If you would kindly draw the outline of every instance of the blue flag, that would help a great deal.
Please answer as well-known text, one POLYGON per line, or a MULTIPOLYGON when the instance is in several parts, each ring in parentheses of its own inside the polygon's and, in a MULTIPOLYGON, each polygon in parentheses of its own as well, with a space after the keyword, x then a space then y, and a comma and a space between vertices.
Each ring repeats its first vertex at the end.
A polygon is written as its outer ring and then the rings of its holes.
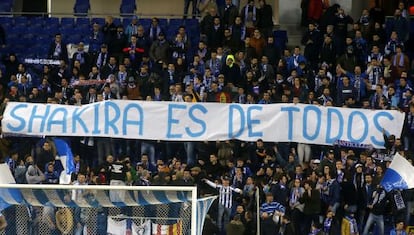
POLYGON ((73 159, 73 155, 71 149, 66 141, 62 139, 56 138, 55 137, 54 141, 56 148, 57 152, 59 156, 60 157, 64 159, 65 157, 66 164, 62 163, 63 164, 66 166, 65 169, 67 175, 68 175, 72 174, 75 170, 74 160, 73 159))

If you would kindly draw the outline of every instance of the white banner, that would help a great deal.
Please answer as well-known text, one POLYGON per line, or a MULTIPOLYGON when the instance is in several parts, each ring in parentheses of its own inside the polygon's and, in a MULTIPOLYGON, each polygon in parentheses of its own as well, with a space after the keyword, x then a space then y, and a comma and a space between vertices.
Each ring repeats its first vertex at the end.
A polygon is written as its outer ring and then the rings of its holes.
POLYGON ((7 105, 2 122, 2 129, 4 133, 44 136, 93 136, 174 141, 193 141, 238 139, 246 141, 255 141, 260 138, 270 142, 295 142, 328 145, 332 145, 339 140, 362 144, 369 144, 377 148, 383 148, 384 140, 381 132, 384 128, 388 134, 400 136, 404 121, 404 114, 396 111, 352 109, 299 104, 242 105, 238 104, 158 102, 117 100, 101 102, 80 106, 57 105, 53 104, 19 103, 11 102, 7 105))

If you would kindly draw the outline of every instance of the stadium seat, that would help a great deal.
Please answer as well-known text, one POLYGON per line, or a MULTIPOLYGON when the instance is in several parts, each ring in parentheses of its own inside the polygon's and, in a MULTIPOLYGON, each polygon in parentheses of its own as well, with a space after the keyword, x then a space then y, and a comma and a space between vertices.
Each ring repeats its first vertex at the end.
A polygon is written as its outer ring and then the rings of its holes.
POLYGON ((33 24, 37 24, 44 25, 45 17, 40 17, 42 16, 37 17, 37 16, 35 17, 30 17, 30 22, 31 26, 33 24))
POLYGON ((74 7, 74 15, 77 16, 87 16, 88 12, 90 9, 90 4, 89 0, 76 0, 74 7))
POLYGON ((132 20, 131 21, 131 17, 126 17, 122 18, 122 24, 124 28, 128 27, 126 26, 130 24, 132 20))
POLYGON ((173 18, 169 20, 169 27, 172 27, 177 28, 181 25, 183 25, 185 21, 182 19, 180 18, 176 19, 178 18, 173 18))
MULTIPOLYGON (((147 18, 141 18, 143 19, 139 19, 139 24, 140 24, 146 29, 148 29, 150 27, 151 23, 151 20, 153 19, 147 18)), ((131 23, 131 18, 130 20, 129 18, 128 23, 127 25, 131 23)))
POLYGON ((77 27, 83 25, 88 25, 86 26, 90 27, 90 19, 88 18, 78 18, 77 17, 76 22, 77 27))
POLYGON ((4 25, 5 24, 12 24, 13 22, 13 18, 11 17, 0 17, 0 24, 4 25))
POLYGON ((160 27, 164 30, 168 27, 169 24, 168 19, 164 18, 158 18, 158 23, 160 27))
POLYGON ((113 23, 117 26, 122 25, 121 19, 119 18, 113 18, 113 23))
POLYGON ((2 0, 0 3, 0 12, 12 12, 13 4, 13 0, 2 0))
POLYGON ((285 30, 277 30, 273 32, 273 34, 276 47, 277 46, 282 50, 284 50, 286 47, 287 42, 288 44, 288 40, 287 31, 285 30))
POLYGON ((195 27, 197 26, 198 28, 199 24, 199 20, 197 19, 186 19, 185 22, 185 26, 188 27, 195 27))
POLYGON ((56 27, 56 28, 60 26, 60 22, 59 18, 55 17, 47 17, 49 18, 45 18, 44 21, 44 25, 47 27, 56 27))
POLYGON ((91 24, 97 23, 101 26, 103 26, 105 23, 105 19, 103 18, 92 18, 91 20, 91 24))
POLYGON ((60 19, 62 20, 61 21, 60 23, 62 27, 65 26, 69 26, 69 25, 73 27, 75 23, 75 18, 69 17, 64 17, 60 19))
POLYGON ((69 35, 66 37, 66 41, 69 45, 69 43, 74 43, 76 44, 80 42, 80 41, 84 41, 81 35, 77 34, 71 34, 73 35, 69 35))
POLYGON ((17 16, 19 17, 14 17, 14 25, 27 25, 29 22, 28 18, 24 16, 17 16))
POLYGON ((60 29, 59 29, 58 25, 49 25, 45 27, 45 30, 46 28, 45 33, 50 36, 54 36, 55 34, 60 33, 60 29))
POLYGON ((134 14, 134 13, 136 9, 136 4, 135 0, 122 0, 120 7, 120 10, 121 16, 126 16, 134 14))

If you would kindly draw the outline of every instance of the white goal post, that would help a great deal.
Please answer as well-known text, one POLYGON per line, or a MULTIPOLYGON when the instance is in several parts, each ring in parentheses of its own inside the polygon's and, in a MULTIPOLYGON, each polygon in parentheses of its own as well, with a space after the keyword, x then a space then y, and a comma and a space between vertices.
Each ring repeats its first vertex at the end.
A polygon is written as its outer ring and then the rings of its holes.
MULTIPOLYGON (((17 221, 28 216, 23 216, 19 213, 27 213, 27 208, 32 207, 39 207, 43 209, 48 206, 52 206, 56 209, 65 208, 69 208, 74 215, 77 208, 88 208, 92 211, 98 208, 109 208, 110 212, 106 217, 109 218, 121 219, 126 218, 141 220, 145 219, 152 220, 165 221, 173 219, 181 219, 185 222, 179 224, 184 228, 180 234, 193 235, 201 235, 205 215, 210 207, 211 203, 207 203, 200 204, 200 199, 197 198, 197 187, 193 186, 127 186, 93 185, 69 185, 23 184, 0 184, 0 210, 5 209, 4 213, 10 225, 12 220, 16 219, 15 230, 22 229, 21 225, 28 222, 22 221, 17 221), (16 207, 14 214, 15 218, 8 217, 7 209, 11 207, 16 207), (148 208, 157 211, 157 215, 144 213, 148 208), (82 192, 81 200, 75 199, 73 195, 78 192, 82 192), (124 208, 129 208, 132 212, 127 215, 121 212, 124 208), (171 212, 177 217, 172 218, 171 212), (199 212, 196 207, 200 207, 199 212)), ((99 223, 96 221, 94 226, 99 227, 99 223)), ((94 212, 90 214, 95 216, 98 212, 94 212)), ((216 198, 214 197, 211 202, 216 198)))

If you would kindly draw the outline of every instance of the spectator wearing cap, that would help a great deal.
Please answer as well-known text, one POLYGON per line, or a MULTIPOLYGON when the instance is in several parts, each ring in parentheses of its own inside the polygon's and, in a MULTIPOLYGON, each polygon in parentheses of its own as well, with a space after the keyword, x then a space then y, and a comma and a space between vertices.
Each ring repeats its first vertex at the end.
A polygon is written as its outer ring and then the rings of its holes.
POLYGON ((150 48, 149 54, 151 59, 155 62, 159 64, 161 63, 165 63, 170 60, 169 59, 169 54, 170 46, 168 42, 165 37, 165 33, 162 32, 158 33, 158 37, 152 44, 150 48))
POLYGON ((335 154, 334 149, 329 149, 326 154, 326 155, 321 162, 320 166, 319 167, 319 171, 322 173, 325 166, 328 166, 331 171, 334 171, 335 167, 335 154))
POLYGON ((234 197, 233 193, 237 193, 242 194, 243 192, 241 189, 230 186, 230 178, 228 177, 222 177, 221 179, 222 183, 221 184, 215 183, 207 179, 203 179, 203 181, 211 187, 214 188, 218 189, 219 196, 218 201, 218 211, 217 224, 221 232, 222 231, 224 230, 223 224, 224 225, 225 225, 229 223, 229 221, 232 209, 234 202, 234 197))

